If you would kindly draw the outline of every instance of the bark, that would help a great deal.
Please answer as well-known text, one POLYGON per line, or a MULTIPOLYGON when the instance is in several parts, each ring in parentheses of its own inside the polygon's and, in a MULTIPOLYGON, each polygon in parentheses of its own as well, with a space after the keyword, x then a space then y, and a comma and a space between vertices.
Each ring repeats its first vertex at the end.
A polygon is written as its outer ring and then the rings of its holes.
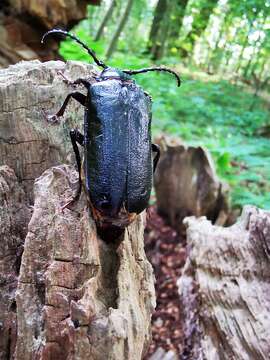
POLYGON ((110 59, 116 49, 119 38, 127 22, 133 3, 133 0, 128 0, 124 13, 123 13, 115 32, 112 37, 111 41, 108 47, 106 54, 106 58, 109 59, 110 59))
POLYGON ((7 166, 0 166, 0 226, 1 232, 0 255, 0 346, 0 359, 10 359, 14 351, 16 344, 16 307, 15 294, 17 285, 24 240, 27 232, 27 227, 31 214, 30 208, 26 204, 26 197, 24 192, 15 175, 14 171, 7 166))
POLYGON ((94 41, 98 41, 102 36, 105 28, 111 17, 114 9, 117 4, 116 0, 112 0, 108 9, 101 23, 94 39, 94 41))
POLYGON ((270 305, 269 292, 269 271, 270 259, 269 255, 270 243, 270 213, 247 205, 244 209, 241 217, 236 224, 228 228, 214 226, 204 218, 197 219, 189 218, 185 220, 187 227, 187 242, 190 249, 189 256, 182 276, 179 281, 180 296, 183 303, 185 319, 185 334, 187 338, 185 358, 197 360, 202 359, 238 359, 269 359, 270 343, 270 336, 269 309, 270 305))
POLYGON ((60 37, 50 41, 43 46, 40 42, 42 35, 48 30, 56 26, 61 26, 68 29, 84 18, 86 17, 86 8, 88 3, 98 4, 100 0, 76 0, 72 1, 66 0, 51 0, 47 1, 25 0, 9 0, 0 5, 0 67, 4 67, 22 60, 40 59, 45 60, 60 58, 57 52, 60 37))
POLYGON ((192 28, 183 41, 185 43, 185 47, 181 48, 182 57, 188 57, 193 51, 196 40, 200 38, 200 37, 206 28, 208 24, 209 19, 213 11, 213 10, 217 4, 217 0, 207 0, 202 4, 201 8, 199 8, 197 13, 194 16, 193 22, 192 24, 192 28))
POLYGON ((154 183, 156 193, 158 212, 167 219, 169 224, 180 231, 183 230, 182 220, 187 216, 191 215, 200 216, 204 215, 214 222, 216 221, 222 225, 226 222, 228 214, 227 192, 226 185, 221 183, 216 174, 211 156, 205 149, 198 147, 185 146, 177 141, 171 141, 169 138, 158 140, 163 149, 161 157, 155 174, 154 183))
POLYGON ((63 215, 60 205, 70 197, 73 192, 69 184, 77 179, 77 174, 71 166, 59 166, 47 170, 35 183, 35 201, 33 215, 29 225, 29 230, 26 238, 16 297, 18 324, 18 337, 14 359, 26 360, 35 358, 42 359, 116 359, 141 359, 150 342, 150 318, 155 305, 152 269, 145 256, 143 245, 144 220, 142 215, 127 229, 121 242, 108 244, 98 238, 94 223, 90 216, 84 195, 74 211, 66 210, 63 215))
MULTIPOLYGON (((61 163, 70 161, 70 157, 73 152, 69 140, 69 128, 82 127, 83 115, 83 108, 75 101, 70 101, 66 114, 59 126, 50 125, 47 121, 45 115, 55 113, 60 107, 68 93, 75 90, 64 83, 63 78, 59 72, 63 72, 68 78, 88 77, 95 73, 91 65, 70 62, 66 64, 60 61, 43 64, 37 60, 29 62, 22 62, 0 71, 0 132, 1 136, 0 147, 0 164, 7 164, 14 170, 28 197, 32 198, 33 181, 38 177, 48 168, 61 163)), ((85 92, 81 87, 77 90, 85 92)))
POLYGON ((0 146, 1 164, 13 165, 15 172, 7 166, 0 167, 0 220, 1 230, 0 265, 1 274, 0 279, 0 359, 11 358, 15 360, 50 359, 121 359, 136 360, 142 358, 150 342, 151 330, 151 317, 155 304, 152 268, 145 257, 143 241, 145 215, 138 216, 135 222, 127 228, 123 236, 114 243, 106 243, 99 238, 83 192, 80 200, 71 211, 66 208, 63 213, 60 208, 72 195, 77 185, 78 175, 72 165, 58 165, 64 162, 73 162, 68 134, 68 127, 80 127, 83 117, 82 109, 74 101, 70 103, 65 118, 68 122, 57 125, 48 124, 44 118, 42 108, 54 113, 71 89, 63 81, 62 76, 57 73, 60 69, 68 78, 89 77, 93 74, 92 66, 73 62, 66 64, 59 62, 41 63, 37 61, 20 63, 0 71, 1 85, 0 122, 1 142, 0 146), (32 218, 29 204, 32 200, 32 188, 35 179, 32 218))

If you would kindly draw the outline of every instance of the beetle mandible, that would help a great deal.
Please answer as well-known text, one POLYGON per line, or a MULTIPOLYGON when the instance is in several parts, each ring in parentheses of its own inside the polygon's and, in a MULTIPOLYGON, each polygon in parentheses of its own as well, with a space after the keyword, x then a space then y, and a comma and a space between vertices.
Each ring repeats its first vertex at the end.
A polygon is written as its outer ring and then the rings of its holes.
POLYGON ((94 83, 88 79, 79 78, 72 84, 81 84, 87 88, 87 96, 77 91, 68 94, 61 108, 53 117, 56 118, 62 116, 70 99, 73 98, 85 107, 84 124, 84 135, 74 129, 69 132, 76 159, 79 175, 79 184, 74 198, 62 208, 69 206, 79 199, 83 183, 86 190, 88 200, 94 219, 101 234, 106 237, 113 233, 117 234, 121 231, 135 219, 136 215, 142 212, 148 206, 152 185, 153 174, 156 168, 160 155, 159 147, 151 142, 151 97, 141 89, 130 76, 151 71, 163 71, 173 74, 176 78, 178 87, 180 84, 180 78, 174 71, 163 67, 154 67, 136 70, 121 70, 107 66, 104 62, 98 59, 94 51, 87 46, 73 34, 59 29, 54 29, 44 33, 41 43, 50 34, 60 34, 71 38, 81 45, 92 57, 97 65, 104 70, 96 77, 94 83), (82 167, 80 154, 77 143, 84 148, 84 163, 82 167), (152 152, 156 154, 152 159, 152 152))

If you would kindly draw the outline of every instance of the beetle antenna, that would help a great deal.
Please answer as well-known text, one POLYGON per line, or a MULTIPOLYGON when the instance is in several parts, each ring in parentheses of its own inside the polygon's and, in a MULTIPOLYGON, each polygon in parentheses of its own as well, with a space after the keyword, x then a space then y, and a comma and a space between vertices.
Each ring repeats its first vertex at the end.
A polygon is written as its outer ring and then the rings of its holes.
POLYGON ((92 56, 96 64, 104 69, 107 68, 107 65, 103 62, 97 58, 95 52, 91 49, 78 38, 73 34, 63 30, 59 29, 52 29, 44 34, 42 38, 41 43, 44 43, 45 38, 50 34, 61 34, 65 36, 69 37, 74 40, 78 43, 86 50, 87 50, 88 54, 92 56))
POLYGON ((177 83, 178 88, 181 84, 181 80, 177 73, 174 71, 170 69, 163 67, 152 67, 150 68, 146 68, 135 70, 123 70, 123 72, 130 75, 134 75, 151 71, 162 71, 167 72, 172 74, 176 77, 177 83))

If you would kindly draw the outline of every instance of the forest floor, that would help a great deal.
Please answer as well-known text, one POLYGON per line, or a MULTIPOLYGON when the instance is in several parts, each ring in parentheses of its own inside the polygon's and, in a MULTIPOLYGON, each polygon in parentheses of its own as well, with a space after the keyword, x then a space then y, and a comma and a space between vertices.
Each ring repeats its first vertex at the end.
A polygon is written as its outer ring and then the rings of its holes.
POLYGON ((176 353, 178 359, 183 350, 183 345, 184 341, 183 332, 181 328, 181 309, 180 298, 178 292, 177 281, 179 278, 186 259, 186 244, 184 236, 179 236, 176 231, 165 223, 165 222, 157 213, 156 206, 151 206, 148 211, 148 219, 145 234, 145 248, 147 256, 154 269, 156 280, 155 288, 156 290, 157 304, 155 312, 152 318, 152 334, 153 340, 145 359, 146 360, 161 347, 167 352, 171 350, 176 353))

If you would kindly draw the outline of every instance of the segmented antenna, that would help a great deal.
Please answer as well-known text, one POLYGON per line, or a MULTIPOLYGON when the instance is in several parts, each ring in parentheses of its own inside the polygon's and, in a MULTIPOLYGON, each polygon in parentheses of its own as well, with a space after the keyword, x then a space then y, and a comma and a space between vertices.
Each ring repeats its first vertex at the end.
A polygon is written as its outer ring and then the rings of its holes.
POLYGON ((163 67, 152 67, 150 68, 146 68, 135 70, 123 70, 123 72, 130 75, 134 75, 147 72, 150 71, 162 71, 167 72, 172 74, 176 77, 177 83, 178 88, 181 84, 181 80, 177 73, 174 71, 170 69, 163 67))
POLYGON ((95 52, 91 49, 78 38, 75 35, 63 30, 59 29, 52 29, 44 34, 42 38, 41 43, 44 43, 44 39, 50 34, 61 34, 65 36, 69 37, 74 40, 78 43, 86 50, 87 50, 88 54, 91 55, 97 65, 105 69, 105 68, 109 67, 106 64, 97 58, 95 52))

